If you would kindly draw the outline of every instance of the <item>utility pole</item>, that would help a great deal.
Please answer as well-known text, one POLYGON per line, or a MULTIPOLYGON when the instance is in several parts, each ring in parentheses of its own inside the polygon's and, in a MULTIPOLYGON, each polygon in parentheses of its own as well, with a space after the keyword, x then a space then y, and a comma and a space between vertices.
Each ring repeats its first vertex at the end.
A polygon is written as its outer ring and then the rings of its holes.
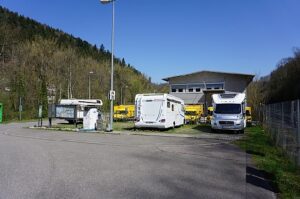
POLYGON ((113 90, 114 74, 114 34, 115 12, 115 8, 114 3, 115 5, 115 0, 100 0, 100 2, 104 4, 111 3, 112 3, 112 26, 111 43, 111 86, 109 95, 110 101, 110 121, 108 126, 107 131, 113 131, 113 108, 115 97, 115 91, 113 90))

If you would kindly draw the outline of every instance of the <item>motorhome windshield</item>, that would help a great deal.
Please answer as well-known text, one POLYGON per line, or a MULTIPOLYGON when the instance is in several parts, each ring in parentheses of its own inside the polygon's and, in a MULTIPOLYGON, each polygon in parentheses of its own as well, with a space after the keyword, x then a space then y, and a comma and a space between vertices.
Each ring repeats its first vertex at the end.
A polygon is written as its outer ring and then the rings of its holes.
POLYGON ((185 114, 186 115, 196 116, 197 114, 197 112, 195 111, 186 111, 185 114))
POLYGON ((220 114, 237 114, 241 113, 241 104, 216 104, 216 108, 215 113, 220 114))
POLYGON ((125 115, 129 112, 125 110, 119 110, 114 112, 116 113, 114 114, 121 114, 125 115))

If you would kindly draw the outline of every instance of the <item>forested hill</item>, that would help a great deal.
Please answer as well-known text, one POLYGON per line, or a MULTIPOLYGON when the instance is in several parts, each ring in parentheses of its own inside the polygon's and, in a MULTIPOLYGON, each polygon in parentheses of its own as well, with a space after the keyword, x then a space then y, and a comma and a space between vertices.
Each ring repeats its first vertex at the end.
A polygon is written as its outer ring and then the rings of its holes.
MULTIPOLYGON (((102 46, 98 47, 64 32, 20 15, 0 6, 0 102, 4 103, 5 113, 4 117, 7 119, 14 118, 18 110, 19 100, 21 96, 25 117, 32 117, 36 115, 36 109, 39 104, 43 104, 46 112, 47 103, 51 95, 55 96, 55 102, 61 98, 73 97, 74 98, 88 98, 88 80, 90 75, 91 82, 92 98, 99 98, 103 100, 105 104, 104 108, 108 105, 107 94, 110 89, 110 63, 111 53, 102 46), (88 73, 93 70, 93 74, 88 73)), ((115 58, 115 77, 116 103, 121 103, 121 97, 124 103, 133 103, 135 93, 160 91, 156 89, 164 88, 151 83, 150 78, 140 72, 130 65, 126 63, 124 59, 115 58)))

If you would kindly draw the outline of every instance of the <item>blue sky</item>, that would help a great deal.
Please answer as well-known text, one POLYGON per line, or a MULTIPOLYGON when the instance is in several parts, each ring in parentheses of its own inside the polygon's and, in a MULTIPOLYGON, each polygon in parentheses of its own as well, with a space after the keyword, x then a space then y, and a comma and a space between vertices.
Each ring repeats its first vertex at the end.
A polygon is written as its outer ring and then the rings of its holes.
MULTIPOLYGON (((205 0, 117 0, 115 4, 116 18, 115 53, 117 57, 124 57, 126 61, 142 72, 151 77, 154 82, 162 82, 162 78, 170 76, 183 74, 203 70, 209 70, 266 75, 275 69, 277 63, 283 58, 293 56, 293 47, 300 47, 300 0, 294 0, 205 0)), ((16 0, 1 0, 0 5, 41 22, 81 38, 92 44, 104 44, 106 48, 110 50, 111 28, 111 5, 101 5, 98 0, 16 0)))

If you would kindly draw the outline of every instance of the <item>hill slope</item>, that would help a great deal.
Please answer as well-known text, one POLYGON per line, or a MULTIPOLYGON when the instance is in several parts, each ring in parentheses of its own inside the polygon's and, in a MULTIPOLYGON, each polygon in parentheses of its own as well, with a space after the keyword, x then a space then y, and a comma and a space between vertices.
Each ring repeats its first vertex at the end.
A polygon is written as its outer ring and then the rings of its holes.
MULTIPOLYGON (((110 52, 105 49, 103 45, 99 48, 71 35, 67 34, 62 31, 37 22, 26 17, 21 16, 0 6, 0 102, 4 103, 6 119, 14 118, 18 110, 19 100, 21 97, 26 117, 35 117, 38 105, 43 103, 46 112, 48 97, 54 95, 54 102, 61 98, 73 97, 76 98, 88 98, 88 86, 89 72, 93 70, 94 74, 90 75, 91 81, 92 98, 99 98, 103 100, 105 105, 104 108, 108 107, 107 93, 110 89, 110 52)), ((151 83, 149 78, 125 62, 124 58, 122 59, 115 58, 115 77, 116 103, 121 103, 121 97, 125 103, 133 103, 135 94, 142 92, 152 92, 162 87, 159 87, 151 83)))

